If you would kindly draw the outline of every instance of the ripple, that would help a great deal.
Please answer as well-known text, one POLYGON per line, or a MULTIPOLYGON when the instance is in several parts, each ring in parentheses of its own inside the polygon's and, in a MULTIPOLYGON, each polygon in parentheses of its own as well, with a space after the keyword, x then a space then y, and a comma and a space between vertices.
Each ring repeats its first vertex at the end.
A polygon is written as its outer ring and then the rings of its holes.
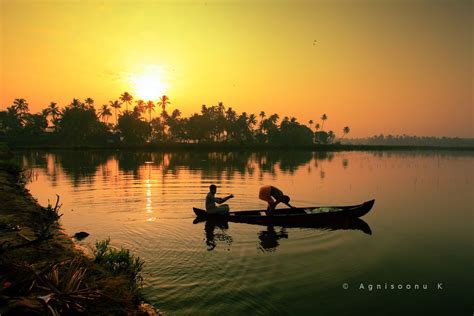
MULTIPOLYGON (((50 163, 32 161, 35 168, 35 180, 28 186, 44 205, 58 193, 62 196, 64 217, 60 218, 69 235, 81 230, 91 233, 87 244, 110 236, 112 245, 127 248, 145 260, 144 272, 146 297, 171 315, 211 314, 266 315, 328 313, 340 304, 340 284, 348 279, 390 276, 408 277, 408 272, 401 267, 438 275, 443 270, 431 268, 425 262, 435 262, 440 255, 446 258, 459 258, 459 269, 450 269, 448 274, 466 275, 466 256, 445 245, 457 244, 459 249, 469 249, 468 222, 459 230, 459 220, 432 216, 436 212, 443 215, 448 205, 463 205, 462 200, 471 201, 471 185, 465 175, 474 160, 420 157, 376 156, 370 153, 335 153, 332 160, 316 157, 307 163, 281 170, 281 161, 271 168, 264 167, 256 161, 263 155, 252 154, 246 163, 239 162, 237 153, 223 154, 184 153, 201 161, 186 160, 190 164, 163 170, 162 158, 179 154, 137 153, 137 157, 148 164, 129 162, 125 171, 119 153, 102 159, 108 163, 89 166, 83 161, 73 162, 69 154, 67 169, 61 166, 61 156, 48 153, 41 156, 50 163), (257 196, 260 185, 274 184, 290 194, 295 205, 304 206, 357 203, 377 194, 379 208, 367 216, 371 224, 384 234, 369 236, 358 231, 282 228, 229 223, 228 227, 216 227, 213 232, 203 223, 193 224, 192 206, 202 206, 210 183, 218 184, 218 197, 233 193, 235 198, 228 202, 233 210, 262 209, 266 205, 257 196), (432 250, 438 257, 427 255, 429 243, 437 245, 432 250), (419 227, 423 227, 423 245, 420 246, 419 227), (426 258, 421 264, 416 262, 417 257, 426 258), (348 160, 344 168, 341 163, 343 158, 348 160), (418 209, 409 209, 408 202, 418 209), (247 172, 250 166, 255 172, 247 172)), ((370 294, 344 303, 352 308, 378 304, 370 294)), ((469 205, 457 209, 468 219, 469 205)), ((292 152, 285 157, 291 160, 292 152)), ((126 157, 133 158, 131 151, 126 157)), ((101 154, 94 153, 96 160, 101 154)))

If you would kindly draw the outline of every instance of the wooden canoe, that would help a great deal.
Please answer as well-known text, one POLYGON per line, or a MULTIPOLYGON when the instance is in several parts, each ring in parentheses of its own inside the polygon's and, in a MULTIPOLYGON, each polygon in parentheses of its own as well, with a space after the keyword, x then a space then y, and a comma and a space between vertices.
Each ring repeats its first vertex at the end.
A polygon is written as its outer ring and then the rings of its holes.
POLYGON ((225 215, 209 214, 205 210, 198 208, 192 208, 197 217, 202 219, 209 218, 213 218, 220 219, 231 222, 257 224, 267 224, 287 226, 300 226, 306 224, 330 222, 338 221, 343 219, 358 218, 363 216, 371 210, 374 204, 375 200, 371 200, 358 205, 346 206, 314 207, 276 209, 272 215, 268 216, 265 214, 265 210, 232 211, 225 215))

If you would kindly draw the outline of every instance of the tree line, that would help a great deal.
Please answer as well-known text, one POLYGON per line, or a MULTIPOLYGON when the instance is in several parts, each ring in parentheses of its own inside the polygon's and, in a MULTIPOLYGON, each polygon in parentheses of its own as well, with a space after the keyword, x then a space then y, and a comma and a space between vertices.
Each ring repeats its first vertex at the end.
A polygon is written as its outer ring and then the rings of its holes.
MULTIPOLYGON (((181 111, 176 108, 169 112, 170 100, 165 94, 156 101, 135 100, 130 93, 125 92, 118 98, 96 108, 93 98, 87 98, 83 101, 75 98, 68 104, 61 108, 56 102, 52 102, 38 113, 30 113, 28 102, 24 99, 15 99, 12 104, 0 113, 0 137, 9 140, 19 140, 34 142, 39 140, 54 143, 64 143, 78 145, 114 143, 138 144, 147 143, 214 143, 247 144, 298 145, 325 144, 335 143, 336 135, 332 130, 324 131, 324 124, 329 117, 324 113, 320 118, 320 123, 310 120, 307 125, 298 122, 296 118, 286 116, 281 119, 277 113, 268 115, 262 110, 258 115, 246 112, 238 113, 231 107, 227 107, 221 102, 212 106, 202 105, 200 111, 188 117, 183 117, 181 111), (152 119, 152 114, 159 107, 160 114, 152 119)), ((341 139, 351 131, 347 125, 342 131, 341 139)))
POLYGON ((409 135, 388 135, 380 134, 365 138, 346 139, 342 141, 343 144, 356 145, 390 146, 423 146, 446 147, 474 147, 474 139, 470 138, 446 137, 413 136, 409 135))

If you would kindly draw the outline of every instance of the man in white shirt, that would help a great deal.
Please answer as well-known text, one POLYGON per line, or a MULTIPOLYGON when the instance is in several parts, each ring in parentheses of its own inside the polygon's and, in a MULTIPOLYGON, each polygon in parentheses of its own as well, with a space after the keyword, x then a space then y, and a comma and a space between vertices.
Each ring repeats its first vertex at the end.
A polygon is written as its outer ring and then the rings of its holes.
POLYGON ((207 194, 205 203, 207 212, 210 214, 217 214, 224 215, 229 213, 229 206, 226 204, 221 204, 227 201, 229 199, 234 197, 232 194, 226 197, 222 198, 215 197, 215 195, 217 191, 217 186, 213 184, 209 186, 210 190, 211 191, 207 194), (216 203, 221 205, 217 206, 216 203))

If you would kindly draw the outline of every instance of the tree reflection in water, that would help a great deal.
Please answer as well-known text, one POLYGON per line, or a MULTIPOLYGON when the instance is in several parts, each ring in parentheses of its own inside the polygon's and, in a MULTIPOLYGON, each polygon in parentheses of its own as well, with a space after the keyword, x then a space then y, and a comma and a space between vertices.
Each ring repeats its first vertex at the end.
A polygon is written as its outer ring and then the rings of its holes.
POLYGON ((98 171, 106 178, 118 165, 118 170, 125 174, 132 174, 134 179, 145 177, 141 171, 147 164, 154 166, 164 174, 169 173, 176 174, 184 168, 198 171, 205 177, 212 176, 219 179, 248 175, 252 177, 257 170, 260 178, 265 173, 276 175, 276 171, 292 174, 300 167, 308 163, 313 159, 318 161, 327 160, 332 160, 334 153, 314 153, 307 151, 284 152, 280 151, 264 152, 216 152, 200 151, 186 152, 182 151, 168 152, 157 152, 124 150, 120 151, 90 151, 63 150, 54 152, 40 151, 27 151, 17 158, 21 161, 21 165, 32 166, 45 169, 46 174, 55 176, 60 168, 76 187, 85 182, 93 182, 98 171))
MULTIPOLYGON (((182 169, 186 169, 201 173, 203 177, 211 176, 218 180, 248 175, 252 176, 257 172, 258 178, 262 178, 263 174, 275 175, 279 172, 292 174, 302 166, 308 164, 308 172, 314 168, 319 169, 319 175, 321 179, 328 178, 326 164, 330 164, 335 158, 335 152, 315 151, 275 151, 251 152, 247 151, 231 152, 210 152, 202 150, 189 152, 185 151, 163 152, 159 151, 129 150, 116 151, 96 150, 83 151, 79 150, 59 150, 54 152, 42 151, 25 151, 15 157, 20 165, 30 168, 42 168, 54 183, 59 173, 66 175, 76 187, 84 183, 93 183, 100 172, 104 178, 110 177, 117 166, 119 171, 125 174, 132 174, 136 180, 147 176, 141 170, 148 164, 153 166, 163 174, 178 174, 182 169)), ((420 152, 373 152, 374 157, 415 157, 421 157, 437 155, 439 157, 473 155, 468 152, 454 152, 450 151, 446 153, 420 152)), ((343 157, 341 164, 343 169, 347 169, 349 165, 348 157, 343 157)))

